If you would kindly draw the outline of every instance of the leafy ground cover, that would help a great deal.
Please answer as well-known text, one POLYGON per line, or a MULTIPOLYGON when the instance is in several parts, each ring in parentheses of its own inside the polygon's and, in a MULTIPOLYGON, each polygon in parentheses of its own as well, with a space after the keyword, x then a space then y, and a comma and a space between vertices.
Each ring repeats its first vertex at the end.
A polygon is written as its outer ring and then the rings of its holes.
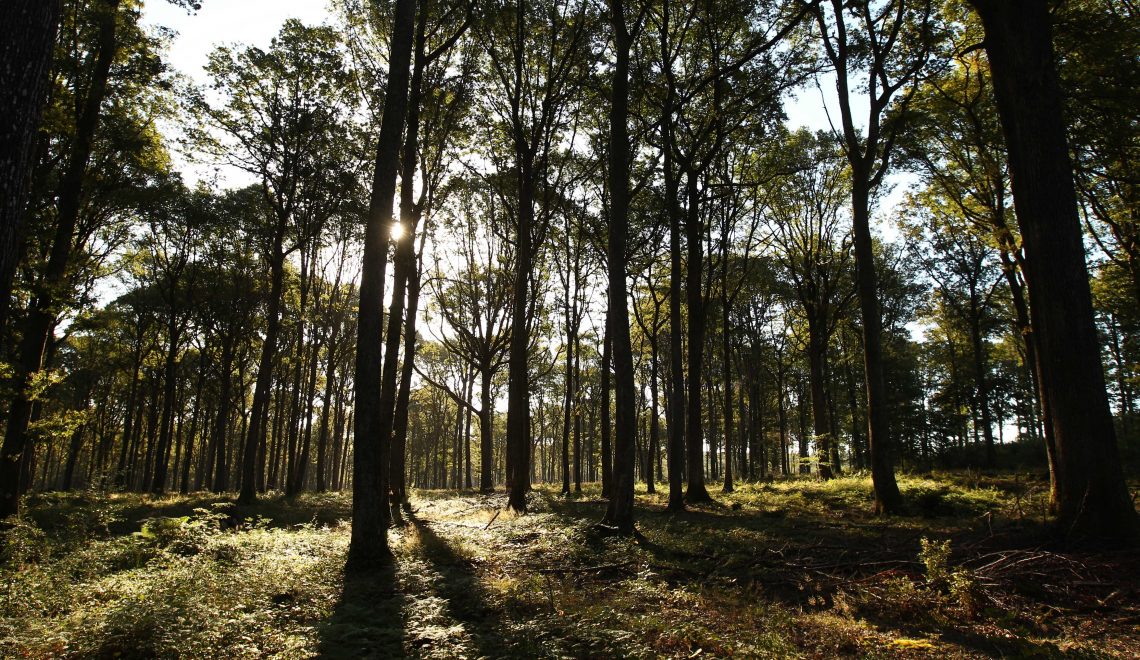
POLYGON ((861 477, 748 484, 678 516, 664 511, 664 495, 639 492, 639 537, 617 538, 596 525, 605 507, 596 486, 568 498, 542 486, 530 495, 531 514, 517 518, 503 511, 505 496, 450 492, 417 492, 410 512, 392 532, 393 567, 369 580, 345 580, 341 569, 348 542, 349 496, 329 494, 269 499, 244 510, 217 496, 55 495, 32 497, 26 518, 7 533, 0 576, 0 657, 345 657, 492 658, 633 657, 1140 657, 1140 557, 1129 551, 1062 551, 1043 530, 1044 481, 1024 477, 957 473, 902 479, 909 515, 886 519, 870 515, 870 480, 861 477))

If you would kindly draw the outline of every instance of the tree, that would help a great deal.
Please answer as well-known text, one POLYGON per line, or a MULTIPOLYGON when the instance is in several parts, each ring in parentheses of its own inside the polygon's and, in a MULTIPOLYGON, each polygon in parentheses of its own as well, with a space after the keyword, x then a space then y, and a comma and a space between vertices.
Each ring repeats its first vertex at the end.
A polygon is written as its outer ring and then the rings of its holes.
POLYGON ((512 185, 509 195, 504 187, 501 198, 513 226, 512 237, 515 253, 508 373, 507 454, 510 509, 525 512, 530 470, 530 375, 527 362, 532 340, 534 301, 532 297, 536 250, 540 248, 550 222, 550 201, 554 196, 548 186, 557 140, 566 128, 566 111, 587 71, 584 55, 587 42, 587 2, 556 0, 531 3, 518 1, 492 5, 480 27, 479 40, 487 52, 487 83, 492 91, 486 98, 494 137, 502 151, 491 155, 503 172, 510 170, 512 185))
POLYGON ((11 403, 3 446, 0 450, 0 519, 18 513, 21 488, 21 460, 28 445, 28 425, 31 420, 36 375, 42 367, 57 312, 58 297, 73 253, 75 228, 79 221, 85 176, 89 162, 111 71, 118 49, 119 0, 102 0, 94 11, 99 31, 94 43, 90 84, 77 119, 75 139, 70 152, 58 193, 58 213, 50 254, 24 327, 20 344, 16 394, 11 403))
POLYGON ((382 358, 380 350, 384 280, 393 216, 393 206, 401 140, 405 125, 416 10, 416 0, 396 0, 394 12, 384 110, 377 140, 375 166, 366 227, 358 322, 354 387, 356 407, 354 419, 353 512, 352 532, 346 569, 357 571, 371 570, 388 560, 387 531, 389 516, 387 500, 390 439, 382 434, 379 405, 382 383, 382 358))
POLYGON ((1140 522, 1123 481, 1100 356, 1062 108, 1062 100, 1054 59, 1051 18, 1044 0, 1018 0, 1011 2, 970 0, 985 29, 985 46, 992 70, 994 90, 1007 147, 1013 195, 1025 253, 1025 273, 1034 328, 1042 358, 1042 389, 1052 414, 1057 456, 1058 523, 1067 535, 1135 540, 1140 534, 1140 522))
POLYGON ((850 233, 841 212, 844 198, 850 195, 850 181, 840 161, 838 145, 824 134, 815 136, 802 132, 790 136, 786 147, 794 173, 780 178, 769 194, 769 209, 773 221, 771 239, 776 259, 784 270, 807 327, 806 345, 812 416, 820 476, 825 479, 831 478, 834 467, 831 462, 832 444, 840 441, 832 436, 832 423, 828 409, 826 364, 830 342, 855 292, 846 276, 850 266, 850 233))
POLYGON ((315 237, 332 211, 349 197, 351 185, 341 160, 347 110, 343 89, 347 79, 336 33, 328 28, 311 28, 288 20, 267 51, 251 47, 237 53, 226 47, 215 50, 206 68, 214 79, 213 87, 226 95, 223 104, 213 105, 198 93, 190 98, 191 106, 204 120, 196 135, 202 145, 217 156, 258 178, 270 220, 262 236, 262 256, 270 272, 266 333, 261 348, 249 427, 243 446, 240 501, 248 503, 256 497, 258 453, 265 446, 272 381, 279 345, 286 263, 290 255, 305 248, 315 237))
POLYGON ((447 350, 458 356, 480 375, 479 407, 475 408, 467 398, 435 380, 437 386, 450 394, 457 403, 471 409, 479 419, 480 437, 480 491, 491 492, 494 488, 493 429, 494 410, 492 396, 493 380, 506 360, 511 334, 511 263, 506 243, 489 228, 503 220, 494 218, 499 212, 492 196, 480 196, 476 190, 466 189, 460 191, 453 206, 466 210, 455 215, 450 238, 457 242, 457 253, 462 261, 450 261, 445 264, 455 276, 445 277, 441 265, 436 266, 437 275, 430 280, 435 300, 435 307, 453 335, 445 334, 437 339, 447 350))
POLYGON ((0 129, 0 208, 0 330, 6 327, 13 280, 19 255, 19 240, 27 205, 34 155, 33 148, 50 82, 48 73, 60 19, 62 0, 17 0, 5 4, 0 13, 0 59, 6 63, 0 71, 0 115, 8 118, 0 129))
POLYGON ((627 536, 633 532, 634 471, 636 426, 635 389, 627 294, 627 247, 629 219, 630 171, 631 152, 628 129, 629 67, 631 44, 640 28, 640 23, 631 30, 627 22, 625 3, 621 0, 609 0, 611 33, 615 58, 609 119, 609 160, 610 200, 607 254, 608 288, 608 311, 606 321, 611 338, 615 381, 615 408, 613 480, 605 521, 627 536))
POLYGON ((857 290, 862 320, 869 451, 877 510, 888 514, 898 510, 902 499, 893 472, 891 431, 886 402, 887 393, 883 370, 882 316, 870 225, 872 195, 887 173, 917 75, 928 60, 931 47, 932 6, 930 0, 893 0, 882 4, 864 0, 844 3, 840 0, 815 5, 815 20, 826 57, 834 71, 842 128, 842 138, 851 173, 852 218, 857 290), (853 102, 857 94, 850 86, 860 72, 864 75, 868 108, 865 128, 857 127, 853 102))

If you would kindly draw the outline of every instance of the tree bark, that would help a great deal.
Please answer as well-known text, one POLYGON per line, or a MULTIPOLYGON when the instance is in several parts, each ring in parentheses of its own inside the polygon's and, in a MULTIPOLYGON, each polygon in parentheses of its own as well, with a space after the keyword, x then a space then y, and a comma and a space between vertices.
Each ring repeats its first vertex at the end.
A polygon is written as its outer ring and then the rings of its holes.
POLYGON ((698 185, 698 174, 690 169, 686 174, 688 208, 685 226, 688 257, 686 268, 686 307, 688 314, 688 390, 686 418, 686 461, 688 480, 685 498, 688 503, 708 502, 712 500, 705 487, 704 470, 704 441, 701 414, 701 379, 704 351, 705 321, 705 303, 702 287, 703 263, 703 224, 700 219, 698 185))
POLYGON ((367 226, 362 269, 354 382, 355 400, 354 424, 353 515, 347 570, 370 570, 389 561, 391 556, 387 544, 388 507, 385 497, 388 486, 389 438, 383 434, 380 408, 383 363, 380 348, 384 280, 400 149, 406 115, 416 9, 416 0, 396 0, 389 58, 389 68, 384 107, 379 135, 367 226))
POLYGON ((1052 42, 1052 27, 1047 3, 1042 0, 970 0, 982 20, 998 110, 1006 140, 1014 201, 1024 246, 1024 271, 1032 313, 1031 324, 1040 350, 1042 389, 1052 414, 1056 453, 1054 465, 1058 488, 1058 524, 1067 536, 1111 538, 1133 541, 1140 537, 1140 523, 1123 479, 1101 361, 1090 290, 1052 42))
POLYGON ((0 7, 0 83, 0 116, 6 119, 0 123, 0 331, 6 328, 13 281, 19 256, 19 245, 27 208, 34 158, 34 149, 43 109, 50 85, 49 73, 60 20, 62 2, 58 0, 9 0, 0 7))
POLYGON ((883 365, 884 357, 882 343, 882 320, 870 225, 870 191, 866 172, 857 172, 852 181, 853 218, 853 238, 856 267, 856 285, 861 314, 864 351, 864 364, 867 407, 867 439, 875 497, 875 511, 887 514, 897 512, 902 505, 902 497, 895 478, 893 462, 893 446, 891 441, 887 406, 888 402, 883 365))
MULTIPOLYGON (((673 162, 673 133, 675 88, 673 84, 671 67, 666 67, 669 80, 662 108, 662 156, 666 212, 669 219, 670 255, 670 305, 669 309, 670 347, 670 370, 667 468, 669 484, 669 497, 668 510, 674 513, 685 509, 683 487, 685 464, 685 388, 681 309, 682 300, 681 215, 678 201, 679 187, 678 178, 673 162)), ((672 47, 669 38, 671 0, 665 0, 662 5, 661 36, 662 60, 670 63, 672 47)))
POLYGON ((266 318, 266 332, 261 348, 249 422, 242 454, 241 483, 238 502, 246 505, 255 501, 258 488, 259 473, 264 474, 264 469, 259 470, 259 451, 266 441, 270 398, 280 327, 280 320, 284 281, 284 257, 281 246, 283 229, 279 227, 270 261, 270 288, 266 318))
MULTIPOLYGON (((84 189, 84 180, 99 122, 102 103, 106 94, 111 66, 117 50, 117 19, 119 0, 103 0, 91 82, 77 121, 75 138, 58 192, 58 215, 50 255, 24 324, 17 363, 16 393, 10 405, 8 422, 0 457, 0 520, 18 513, 21 488, 20 464, 30 444, 27 430, 32 418, 34 377, 42 368, 45 352, 58 312, 58 290, 64 285, 73 247, 74 233, 79 217, 84 189)), ((19 115, 4 121, 20 121, 19 115)), ((3 296, 6 302, 10 292, 6 291, 3 296)))
POLYGON ((610 0, 610 15, 615 56, 610 113, 609 167, 611 200, 609 231, 607 250, 609 299, 607 326, 611 335, 615 384, 615 428, 613 478, 606 520, 622 534, 633 534, 633 521, 636 418, 634 372, 630 334, 626 275, 629 202, 630 151, 628 128, 629 67, 631 40, 626 24, 623 0, 610 0))
POLYGON ((611 318, 607 307, 605 326, 603 332, 603 342, 601 372, 600 377, 601 383, 600 422, 601 430, 602 468, 602 493, 605 498, 611 497, 613 485, 613 453, 611 411, 610 405, 611 397, 612 354, 613 338, 609 323, 611 318))

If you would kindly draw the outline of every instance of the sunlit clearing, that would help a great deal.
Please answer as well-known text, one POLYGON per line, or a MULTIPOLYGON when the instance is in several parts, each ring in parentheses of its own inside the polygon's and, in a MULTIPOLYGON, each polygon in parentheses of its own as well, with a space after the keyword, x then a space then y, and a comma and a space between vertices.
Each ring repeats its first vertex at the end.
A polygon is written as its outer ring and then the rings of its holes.
POLYGON ((391 231, 391 239, 397 241, 403 236, 404 232, 403 226, 398 222, 392 224, 391 231))

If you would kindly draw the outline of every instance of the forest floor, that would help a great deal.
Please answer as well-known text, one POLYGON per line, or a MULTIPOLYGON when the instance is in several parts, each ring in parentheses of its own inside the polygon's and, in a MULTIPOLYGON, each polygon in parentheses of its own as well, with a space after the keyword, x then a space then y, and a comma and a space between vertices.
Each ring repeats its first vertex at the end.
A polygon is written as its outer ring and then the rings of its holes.
POLYGON ((665 494, 638 493, 637 538, 615 538, 596 526, 605 508, 596 485, 568 498, 543 485, 530 496, 531 514, 517 517, 503 511, 506 496, 418 490, 403 524, 391 529, 394 565, 373 579, 345 581, 342 568, 349 537, 350 497, 344 494, 268 498, 240 510, 220 496, 44 495, 31 497, 25 518, 8 532, 0 574, 0 657, 342 657, 495 658, 634 657, 892 657, 925 658, 1004 657, 1140 657, 1140 552, 1060 551, 1043 531, 1044 480, 1031 476, 954 473, 900 479, 909 514, 885 519, 870 514, 870 479, 848 476, 825 483, 807 479, 741 485, 732 495, 713 487, 714 502, 676 515, 665 512, 665 494))

